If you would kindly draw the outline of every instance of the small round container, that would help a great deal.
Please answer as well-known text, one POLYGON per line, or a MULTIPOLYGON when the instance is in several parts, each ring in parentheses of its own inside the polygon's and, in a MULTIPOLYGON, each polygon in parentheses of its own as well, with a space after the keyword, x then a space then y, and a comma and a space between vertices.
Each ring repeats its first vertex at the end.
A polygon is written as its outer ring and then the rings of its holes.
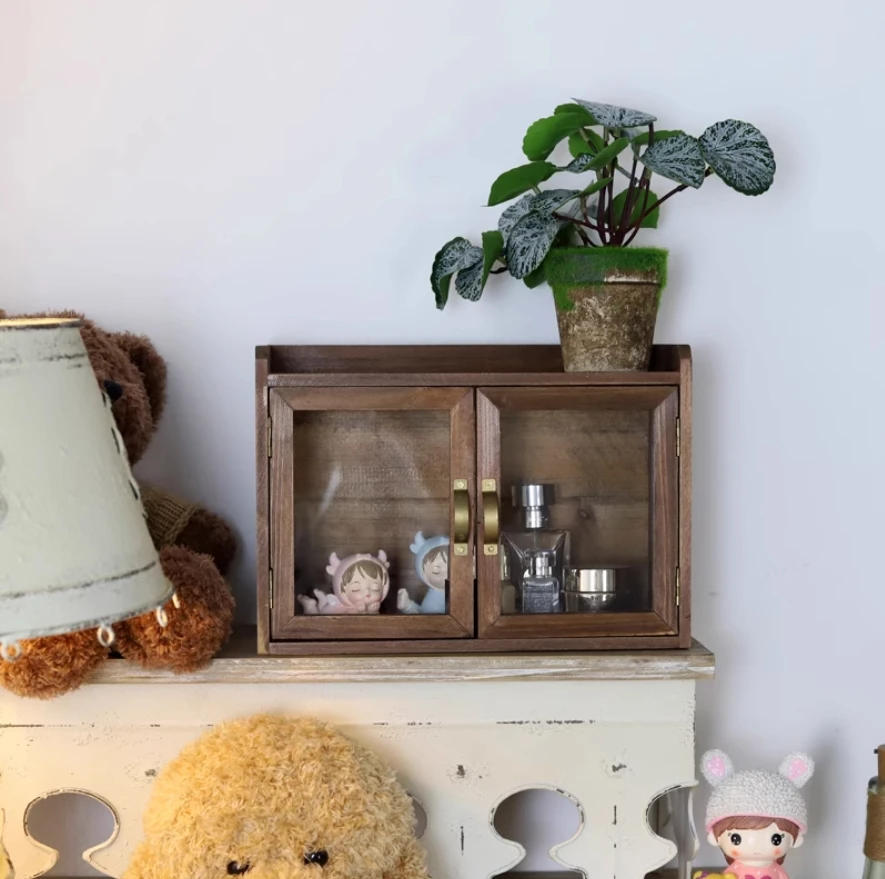
POLYGON ((565 612, 579 612, 590 613, 603 611, 611 605, 616 596, 616 568, 574 568, 566 572, 564 594, 565 612))

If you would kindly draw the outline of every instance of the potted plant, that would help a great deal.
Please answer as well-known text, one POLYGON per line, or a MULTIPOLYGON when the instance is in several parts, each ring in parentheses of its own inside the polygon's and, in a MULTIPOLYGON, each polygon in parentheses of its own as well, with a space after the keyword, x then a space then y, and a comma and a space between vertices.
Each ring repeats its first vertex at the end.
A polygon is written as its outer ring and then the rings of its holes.
POLYGON ((640 230, 657 226, 662 204, 686 188, 699 188, 713 174, 733 189, 745 195, 759 195, 771 187, 777 166, 766 136, 749 123, 730 119, 714 124, 696 138, 680 130, 656 131, 654 116, 636 110, 580 100, 558 106, 552 115, 538 120, 527 129, 522 149, 529 162, 502 173, 491 186, 488 205, 511 203, 500 216, 497 229, 483 233, 481 247, 460 236, 446 243, 433 260, 431 283, 439 310, 445 307, 453 278, 457 294, 471 302, 480 299, 489 275, 506 271, 532 288, 547 281, 553 290, 566 371, 648 370, 659 297, 666 282, 667 252, 658 248, 630 247, 640 230), (589 175, 591 181, 582 188, 540 189, 557 172, 589 175), (549 160, 555 148, 566 139, 572 160, 561 166, 549 160), (654 174, 676 184, 666 191, 652 187, 654 174))

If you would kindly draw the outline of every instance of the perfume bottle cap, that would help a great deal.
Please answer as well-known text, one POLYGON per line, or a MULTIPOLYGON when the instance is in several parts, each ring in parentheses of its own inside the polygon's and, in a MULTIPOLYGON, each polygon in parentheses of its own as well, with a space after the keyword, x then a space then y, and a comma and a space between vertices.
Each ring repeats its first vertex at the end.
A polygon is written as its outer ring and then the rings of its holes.
POLYGON ((555 552, 548 550, 535 550, 526 553, 527 567, 526 574, 530 576, 539 577, 551 577, 555 562, 555 552))
POLYGON ((511 489, 513 506, 519 508, 534 508, 551 506, 555 501, 555 488, 554 484, 531 483, 513 485, 511 489))

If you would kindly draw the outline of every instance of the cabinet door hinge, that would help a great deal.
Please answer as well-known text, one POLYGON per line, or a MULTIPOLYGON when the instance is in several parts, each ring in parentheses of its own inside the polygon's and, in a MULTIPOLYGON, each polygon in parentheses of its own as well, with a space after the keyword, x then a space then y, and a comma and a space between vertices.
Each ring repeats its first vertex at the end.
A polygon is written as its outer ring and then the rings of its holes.
POLYGON ((681 457, 681 420, 678 416, 676 419, 676 450, 677 458, 681 457))
POLYGON ((272 431, 272 418, 268 415, 267 422, 267 454, 268 458, 272 458, 272 440, 273 436, 272 431))
POLYGON ((270 609, 274 609, 274 573, 272 567, 269 571, 269 603, 270 609))
POLYGON ((681 594, 680 573, 680 569, 678 565, 675 570, 675 601, 676 607, 680 607, 681 594))

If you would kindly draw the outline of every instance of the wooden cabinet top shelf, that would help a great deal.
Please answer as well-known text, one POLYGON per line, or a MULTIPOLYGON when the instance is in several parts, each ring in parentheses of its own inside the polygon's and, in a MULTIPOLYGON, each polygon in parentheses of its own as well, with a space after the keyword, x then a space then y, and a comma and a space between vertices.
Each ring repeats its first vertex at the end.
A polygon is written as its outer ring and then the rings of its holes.
POLYGON ((681 374, 690 368, 691 353, 688 345, 654 345, 650 371, 602 373, 568 373, 564 371, 560 347, 556 345, 303 346, 270 345, 256 348, 256 358, 265 363, 268 387, 311 386, 499 386, 503 385, 620 386, 679 385, 681 374))
POLYGON ((697 641, 688 650, 648 650, 605 652, 416 656, 402 655, 392 656, 298 657, 260 656, 255 652, 256 636, 254 628, 245 627, 237 630, 224 652, 204 669, 190 674, 174 675, 165 671, 146 670, 120 659, 107 660, 89 680, 90 684, 287 683, 365 683, 495 681, 510 680, 570 681, 585 680, 670 680, 711 678, 714 673, 714 655, 697 641))

